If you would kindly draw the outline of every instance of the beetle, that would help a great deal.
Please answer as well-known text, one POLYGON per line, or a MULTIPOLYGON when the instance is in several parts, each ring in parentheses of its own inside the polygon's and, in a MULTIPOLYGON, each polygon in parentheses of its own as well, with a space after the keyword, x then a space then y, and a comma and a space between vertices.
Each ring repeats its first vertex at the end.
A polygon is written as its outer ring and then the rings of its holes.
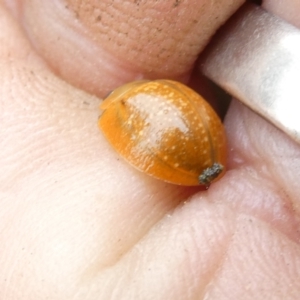
POLYGON ((207 185, 224 175, 226 162, 226 139, 224 127, 220 119, 211 106, 197 93, 183 84, 172 80, 142 80, 128 83, 116 89, 110 93, 100 106, 102 113, 99 119, 99 126, 106 138, 116 151, 137 169, 157 178, 170 183, 189 186, 207 185))

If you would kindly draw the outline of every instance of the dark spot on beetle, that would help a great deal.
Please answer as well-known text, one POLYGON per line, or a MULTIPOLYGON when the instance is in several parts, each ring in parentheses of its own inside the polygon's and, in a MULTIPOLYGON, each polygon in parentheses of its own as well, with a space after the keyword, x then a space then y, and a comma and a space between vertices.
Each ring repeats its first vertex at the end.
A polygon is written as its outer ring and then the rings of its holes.
POLYGON ((219 174, 221 174, 224 168, 221 164, 217 163, 215 163, 210 167, 205 169, 199 177, 199 180, 200 184, 204 184, 207 186, 209 186, 212 180, 213 180, 219 176, 219 174))

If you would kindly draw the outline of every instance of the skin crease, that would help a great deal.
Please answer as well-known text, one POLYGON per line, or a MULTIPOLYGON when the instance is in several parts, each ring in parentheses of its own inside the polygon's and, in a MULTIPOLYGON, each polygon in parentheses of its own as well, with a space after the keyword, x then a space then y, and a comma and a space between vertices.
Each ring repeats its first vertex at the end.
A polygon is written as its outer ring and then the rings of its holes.
MULTIPOLYGON (((75 1, 70 1, 68 8, 58 14, 49 1, 1 1, 0 5, 1 46, 0 51, 1 73, 0 96, 0 167, 0 266, 0 299, 6 300, 131 299, 210 299, 298 299, 300 291, 300 270, 299 193, 300 147, 281 132, 236 101, 232 102, 225 121, 229 147, 229 171, 207 191, 170 185, 151 178, 130 167, 111 149, 97 127, 99 99, 87 93, 93 91, 99 96, 115 85, 148 73, 152 66, 158 68, 146 52, 139 52, 138 62, 147 59, 147 68, 124 60, 124 56, 116 57, 116 52, 108 52, 107 47, 97 48, 104 41, 95 36, 95 48, 89 47, 91 38, 95 34, 85 15, 83 19, 85 34, 78 19, 70 20, 69 11, 90 11, 75 1), (41 19, 38 13, 41 9, 48 12, 41 19), (42 32, 45 24, 53 34, 42 32), (64 36, 60 38, 56 32, 63 29, 64 36), (80 81, 87 73, 89 79, 80 81), (99 67, 99 60, 104 67, 97 71, 99 67), (50 48, 44 53, 46 43, 50 48)), ((229 6, 239 1, 216 1, 209 11, 201 12, 211 33, 216 29, 209 20, 213 15, 224 20, 229 6)), ((182 61, 180 74, 176 72, 176 54, 162 73, 169 78, 188 78, 192 62, 182 61)), ((290 12, 299 9, 298 0, 286 0, 280 16, 289 20, 290 12)), ((207 37, 191 35, 189 45, 197 45, 199 52, 207 37)), ((196 5, 213 3, 204 1, 194 1, 182 11, 187 15, 194 13, 196 5)), ((279 0, 265 2, 266 9, 278 12, 279 0)), ((184 49, 187 56, 194 51, 194 47, 184 49)), ((167 15, 169 10, 161 8, 160 16, 167 15)), ((131 6, 124 5, 122 12, 130 11, 131 6)), ((53 1, 59 8, 68 5, 53 1)), ((124 35, 115 39, 121 44, 124 35)), ((153 72, 154 77, 161 75, 153 72)))

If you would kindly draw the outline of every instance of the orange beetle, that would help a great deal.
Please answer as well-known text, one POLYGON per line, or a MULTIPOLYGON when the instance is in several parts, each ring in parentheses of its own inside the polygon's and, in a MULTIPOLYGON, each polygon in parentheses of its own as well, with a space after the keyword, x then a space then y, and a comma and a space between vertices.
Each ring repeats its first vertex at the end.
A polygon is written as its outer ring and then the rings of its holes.
POLYGON ((99 121, 99 125, 110 144, 130 163, 138 169, 157 178, 174 184, 190 186, 199 185, 208 185, 214 180, 221 177, 225 170, 226 156, 226 140, 223 126, 219 118, 212 108, 200 95, 181 83, 169 80, 145 81, 131 82, 114 90, 103 102, 100 107, 103 111, 99 121))

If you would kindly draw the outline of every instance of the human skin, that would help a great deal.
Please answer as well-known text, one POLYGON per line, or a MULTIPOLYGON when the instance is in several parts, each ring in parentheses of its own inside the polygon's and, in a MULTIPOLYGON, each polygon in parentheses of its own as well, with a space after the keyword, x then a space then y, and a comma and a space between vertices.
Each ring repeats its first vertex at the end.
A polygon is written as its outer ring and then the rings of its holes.
MULTIPOLYGON (((0 0, 0 61, 1 65, 0 98, 0 294, 0 300, 53 300, 86 299, 90 300, 125 299, 219 300, 228 299, 300 299, 300 226, 299 222, 300 200, 300 147, 287 136, 234 99, 224 121, 228 138, 228 170, 224 177, 206 190, 196 187, 181 187, 159 181, 132 168, 115 153, 97 127, 100 98, 113 88, 125 82, 140 78, 170 78, 205 85, 195 73, 190 77, 196 59, 212 34, 243 1, 233 0, 214 1, 209 0, 165 1, 155 9, 150 9, 157 1, 75 1, 64 2, 26 0, 20 1, 0 0), (176 25, 171 22, 178 14, 178 8, 180 13, 176 25), (130 24, 131 18, 140 22, 130 24)), ((264 2, 266 8, 298 26, 294 12, 300 13, 299 0, 269 1, 264 2)))

